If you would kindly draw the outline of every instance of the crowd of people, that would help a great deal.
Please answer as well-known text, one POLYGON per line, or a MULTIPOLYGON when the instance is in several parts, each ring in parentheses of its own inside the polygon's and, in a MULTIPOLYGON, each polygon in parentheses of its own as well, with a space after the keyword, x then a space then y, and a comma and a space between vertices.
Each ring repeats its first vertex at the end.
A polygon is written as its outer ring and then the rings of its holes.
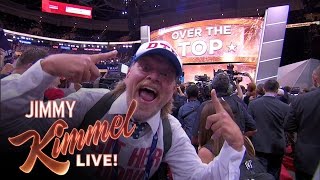
MULTIPOLYGON (((67 54, 94 54, 98 53, 97 51, 87 50, 86 50, 82 47, 75 50, 69 49, 71 50, 66 50, 62 49, 57 46, 57 48, 53 48, 52 46, 46 45, 41 45, 27 44, 19 43, 18 41, 14 41, 12 42, 8 42, 9 45, 12 52, 12 55, 8 61, 8 57, 1 65, 1 69, 5 64, 7 68, 8 66, 13 67, 13 65, 21 55, 24 52, 26 52, 30 50, 32 51, 35 49, 47 52, 47 55, 60 54, 62 53, 67 54)), ((129 65, 130 64, 130 60, 133 55, 135 49, 131 46, 123 47, 123 45, 114 45, 112 46, 105 46, 105 48, 101 49, 101 52, 106 52, 111 51, 115 49, 119 50, 117 57, 107 60, 102 60, 101 62, 97 63, 97 66, 101 69, 103 69, 110 64, 116 64, 120 63, 122 64, 129 65)), ((2 76, 4 76, 6 71, 3 71, 2 76)), ((2 51, 3 53, 3 48, 2 51)))
MULTIPOLYGON (((319 135, 320 120, 320 66, 314 69, 312 76, 314 87, 307 92, 292 96, 289 87, 281 87, 275 79, 270 79, 261 84, 256 84, 249 74, 244 74, 252 81, 245 87, 240 85, 239 81, 234 82, 226 72, 216 74, 205 91, 201 90, 202 86, 193 82, 182 83, 177 80, 182 74, 182 64, 170 44, 164 41, 153 41, 141 45, 130 62, 131 66, 126 76, 114 89, 96 88, 82 88, 83 82, 97 82, 102 76, 95 64, 107 59, 111 59, 117 57, 117 51, 88 55, 66 54, 55 54, 49 55, 47 49, 33 48, 23 51, 14 64, 1 67, 1 111, 10 113, 1 114, 0 132, 2 152, 12 162, 6 167, 16 169, 16 174, 23 174, 17 168, 24 163, 27 153, 21 149, 21 156, 11 154, 18 151, 6 139, 32 129, 36 130, 41 134, 45 133, 55 120, 47 118, 26 120, 25 116, 31 100, 56 100, 67 101, 76 100, 77 104, 72 117, 65 119, 70 129, 82 127, 89 111, 93 111, 106 97, 113 99, 108 109, 102 112, 100 119, 112 120, 115 115, 126 114, 131 102, 135 99, 137 106, 129 126, 136 127, 132 137, 121 137, 116 140, 110 140, 113 147, 121 146, 121 148, 109 148, 108 143, 101 142, 96 146, 85 148, 81 153, 117 153, 119 160, 115 175, 117 179, 132 179, 134 172, 137 179, 159 179, 160 169, 165 166, 167 179, 273 179, 294 178, 298 180, 311 179, 317 176, 316 172, 319 167, 320 153, 319 135), (134 160, 138 157, 142 152, 145 160, 134 160), (288 159, 293 159, 292 166, 286 164, 288 159)), ((114 168, 92 168, 80 169, 73 167, 65 177, 78 176, 96 179, 114 177, 114 168)), ((107 106, 107 100, 101 104, 107 106)))
MULTIPOLYGON (((221 99, 224 107, 237 124, 242 132, 245 139, 245 146, 247 151, 240 167, 241 179, 257 179, 261 178, 266 179, 270 178, 281 179, 312 179, 319 164, 319 157, 318 153, 320 149, 318 140, 313 138, 318 136, 314 134, 319 127, 319 106, 320 66, 313 71, 311 78, 314 84, 313 88, 303 90, 297 94, 292 92, 290 86, 281 87, 277 81, 272 79, 266 81, 265 83, 256 85, 251 77, 252 82, 248 84, 246 88, 235 81, 236 87, 232 87, 231 81, 227 73, 217 74, 211 82, 211 88, 216 90, 217 94, 221 99), (255 178, 253 174, 258 174, 255 178)), ((205 124, 208 116, 215 113, 210 106, 210 100, 205 101, 200 97, 199 88, 196 84, 186 83, 182 85, 179 85, 174 96, 174 102, 177 108, 172 112, 176 112, 174 115, 180 122, 198 153, 201 159, 205 163, 209 163, 218 155, 224 140, 222 139, 215 141, 211 139, 212 133, 206 131, 205 124)))

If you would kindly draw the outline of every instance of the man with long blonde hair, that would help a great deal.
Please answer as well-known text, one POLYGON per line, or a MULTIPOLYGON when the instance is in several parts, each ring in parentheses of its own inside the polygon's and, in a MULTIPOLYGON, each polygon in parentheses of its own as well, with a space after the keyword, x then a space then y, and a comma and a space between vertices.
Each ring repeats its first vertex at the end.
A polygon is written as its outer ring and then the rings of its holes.
MULTIPOLYGON (((239 178, 239 165, 245 152, 242 135, 239 128, 225 111, 218 100, 213 90, 212 95, 212 104, 218 112, 207 119, 206 128, 214 131, 216 137, 222 136, 226 141, 222 148, 220 156, 216 158, 216 161, 208 165, 202 163, 178 120, 169 114, 172 101, 172 96, 176 88, 176 80, 182 73, 182 64, 171 45, 164 41, 152 41, 141 45, 134 57, 126 78, 120 84, 122 88, 116 88, 113 92, 117 91, 117 96, 110 108, 101 119, 112 119, 113 116, 126 114, 131 102, 136 101, 137 107, 130 122, 130 127, 137 126, 132 137, 126 137, 120 136, 115 143, 118 147, 118 170, 115 179, 130 179, 134 177, 138 179, 149 179, 157 170, 162 162, 166 162, 169 166, 174 179, 230 179, 235 180, 239 178), (169 121, 172 138, 172 144, 168 152, 164 155, 164 121, 169 121)), ((64 54, 52 55, 38 62, 24 73, 20 78, 6 85, 1 95, 5 94, 1 100, 1 109, 27 108, 29 100, 38 99, 49 84, 57 77, 64 77, 73 82, 93 81, 100 75, 95 63, 116 56, 117 52, 113 51, 105 54, 87 55, 70 55, 64 54), (33 84, 21 84, 32 80, 33 84), (21 86, 18 91, 13 86, 21 86), (9 106, 16 102, 16 106, 9 106)), ((107 92, 95 92, 84 89, 80 90, 60 100, 67 101, 76 99, 76 103, 72 118, 66 120, 70 128, 77 128, 82 124, 85 115, 93 105, 101 99, 107 92)), ((31 127, 41 131, 45 130, 50 127, 53 121, 33 119, 16 119, 25 115, 18 112, 13 115, 8 113, 1 117, 0 129, 12 135, 9 127, 12 128, 13 116, 15 122, 29 123, 19 128, 19 133, 31 127)), ((87 169, 83 168, 78 172, 91 178, 101 176, 106 179, 111 178, 108 167, 95 167, 93 172, 86 172, 87 169)), ((92 154, 112 153, 108 142, 89 147, 92 154)))

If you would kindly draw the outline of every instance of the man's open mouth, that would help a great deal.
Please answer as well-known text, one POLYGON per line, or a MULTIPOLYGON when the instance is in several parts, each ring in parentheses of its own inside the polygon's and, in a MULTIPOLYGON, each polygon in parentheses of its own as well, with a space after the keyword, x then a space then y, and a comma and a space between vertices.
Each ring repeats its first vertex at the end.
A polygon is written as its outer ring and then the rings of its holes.
POLYGON ((157 96, 157 91, 154 89, 150 87, 141 87, 139 90, 139 94, 140 98, 141 98, 145 101, 150 102, 154 100, 157 96))

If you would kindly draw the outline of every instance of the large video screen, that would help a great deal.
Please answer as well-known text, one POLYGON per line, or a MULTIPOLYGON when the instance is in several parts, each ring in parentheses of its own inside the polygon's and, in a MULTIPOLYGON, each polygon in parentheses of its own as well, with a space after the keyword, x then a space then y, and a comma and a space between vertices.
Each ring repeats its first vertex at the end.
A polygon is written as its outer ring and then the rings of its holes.
POLYGON ((90 7, 83 6, 70 4, 58 2, 47 0, 42 0, 42 12, 52 13, 56 14, 72 16, 84 18, 92 19, 92 8, 90 7))
POLYGON ((195 81, 194 79, 195 75, 201 75, 206 74, 211 77, 213 77, 213 71, 222 68, 226 69, 226 64, 233 63, 235 67, 234 69, 248 70, 250 74, 254 77, 259 54, 259 50, 263 24, 263 18, 257 17, 251 17, 247 18, 237 18, 223 19, 207 20, 187 23, 164 28, 151 32, 151 40, 165 40, 172 44, 180 57, 184 65, 183 69, 185 74, 184 81, 195 81), (220 64, 224 64, 224 66, 216 66, 220 64), (249 68, 243 68, 247 66, 249 68))

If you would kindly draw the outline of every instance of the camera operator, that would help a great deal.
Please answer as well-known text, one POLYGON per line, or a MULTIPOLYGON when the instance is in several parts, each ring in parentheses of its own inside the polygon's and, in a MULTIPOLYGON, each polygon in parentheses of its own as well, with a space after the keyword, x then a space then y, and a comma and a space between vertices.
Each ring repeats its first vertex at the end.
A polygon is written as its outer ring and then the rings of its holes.
POLYGON ((212 82, 212 88, 216 90, 218 98, 219 97, 220 97, 226 101, 229 105, 235 117, 237 123, 240 129, 246 136, 250 136, 254 135, 256 131, 256 127, 255 122, 252 117, 247 111, 247 110, 242 101, 239 97, 239 93, 243 92, 242 91, 239 84, 239 80, 242 78, 237 78, 235 83, 231 81, 228 74, 224 73, 220 73, 216 75, 215 76, 212 82), (236 86, 239 92, 238 94, 234 94, 232 90, 236 88, 231 84, 237 84, 236 86))
MULTIPOLYGON (((237 94, 233 94, 233 90, 234 88, 231 82, 230 78, 228 74, 224 72, 219 72, 221 73, 216 73, 214 78, 212 81, 212 89, 215 89, 217 96, 227 102, 228 104, 231 108, 232 112, 235 117, 235 120, 241 131, 244 135, 249 137, 254 135, 257 131, 256 128, 256 124, 252 117, 248 112, 247 109, 242 101, 238 96, 237 94)), ((197 139, 199 132, 199 126, 201 113, 202 109, 205 105, 205 104, 210 103, 210 100, 203 102, 198 109, 197 113, 197 117, 195 121, 193 126, 192 137, 192 144, 195 145, 197 144, 197 139)), ((242 89, 240 87, 240 85, 238 89, 242 89)))
POLYGON ((195 81, 199 81, 196 84, 199 89, 199 94, 198 99, 201 103, 206 101, 210 99, 211 99, 211 92, 210 77, 205 74, 203 75, 196 75, 195 77, 195 81))

